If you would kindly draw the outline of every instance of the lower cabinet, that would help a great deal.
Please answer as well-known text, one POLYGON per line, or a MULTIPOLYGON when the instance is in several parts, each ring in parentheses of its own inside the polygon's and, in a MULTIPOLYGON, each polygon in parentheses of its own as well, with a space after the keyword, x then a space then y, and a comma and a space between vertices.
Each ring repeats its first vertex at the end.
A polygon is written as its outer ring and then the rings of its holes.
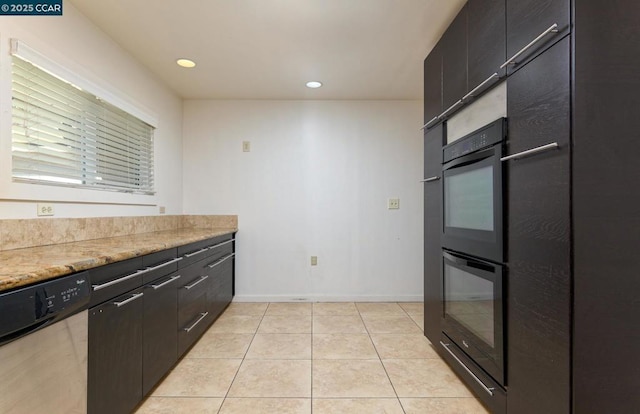
POLYGON ((143 363, 143 289, 137 289, 92 308, 89 312, 89 324, 88 335, 89 345, 88 368, 88 412, 92 414, 108 414, 131 413, 143 397, 142 383, 143 363))
POLYGON ((142 400, 200 337, 232 300, 234 275, 234 240, 230 234, 198 243, 193 253, 193 246, 188 246, 188 251, 176 258, 181 248, 156 253, 90 270, 89 275, 93 288, 89 312, 88 357, 88 398, 87 409, 89 414, 130 414, 142 400), (183 260, 198 256, 198 261, 183 260), (188 263, 183 268, 178 265, 183 262, 188 263))
POLYGON ((208 288, 211 282, 209 274, 206 273, 202 263, 197 262, 181 270, 184 277, 184 282, 178 289, 178 324, 178 355, 182 356, 200 336, 205 330, 208 325, 207 296, 208 288))
POLYGON ((176 272, 144 286, 143 309, 143 395, 148 394, 178 360, 178 333, 176 328, 178 324, 178 311, 177 290, 181 275, 176 272))

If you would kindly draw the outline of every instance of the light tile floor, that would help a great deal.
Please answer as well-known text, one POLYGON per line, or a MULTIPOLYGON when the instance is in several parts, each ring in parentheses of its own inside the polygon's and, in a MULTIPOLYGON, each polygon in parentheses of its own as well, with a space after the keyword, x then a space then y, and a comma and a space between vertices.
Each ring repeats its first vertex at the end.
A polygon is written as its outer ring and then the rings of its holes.
POLYGON ((398 414, 436 413, 441 414, 484 414, 488 413, 437 354, 423 334, 423 303, 232 303, 138 410, 136 414, 215 414, 252 413, 303 414, 375 414, 379 413, 398 414))

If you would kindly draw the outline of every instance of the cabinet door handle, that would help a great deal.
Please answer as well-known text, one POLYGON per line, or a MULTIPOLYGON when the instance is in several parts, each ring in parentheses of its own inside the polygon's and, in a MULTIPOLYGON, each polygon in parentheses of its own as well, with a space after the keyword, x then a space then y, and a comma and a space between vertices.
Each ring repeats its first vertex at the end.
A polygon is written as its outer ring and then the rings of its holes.
POLYGON ((509 59, 500 66, 500 69, 502 69, 508 65, 515 64, 517 63, 516 59, 524 53, 530 48, 537 43, 547 35, 551 33, 558 33, 558 25, 559 24, 555 23, 547 29, 537 37, 515 54, 509 59))
POLYGON ((191 289, 208 278, 210 276, 206 275, 203 275, 195 282, 190 285, 187 285, 183 287, 188 290, 190 290, 191 289))
POLYGON ((194 252, 188 253, 183 255, 184 257, 189 258, 204 252, 208 250, 209 248, 210 247, 206 247, 204 248, 194 252))
POLYGON ((501 161, 515 160, 524 157, 536 154, 559 148, 558 142, 548 144, 527 150, 511 155, 500 158, 500 162, 501 161))
POLYGON ((151 287, 155 290, 159 289, 177 280, 181 277, 181 275, 177 275, 172 277, 166 281, 158 285, 152 284, 151 287))
POLYGON ((138 271, 123 277, 98 285, 92 285, 92 287, 93 291, 97 291, 114 285, 125 281, 138 276, 142 274, 143 273, 147 273, 143 270, 138 270, 138 271))
POLYGON ((207 316, 209 312, 203 312, 205 313, 201 313, 199 318, 190 326, 188 328, 184 328, 184 331, 189 332, 193 329, 207 316))
POLYGON ((442 119, 442 118, 446 117, 447 114, 463 103, 462 99, 459 100, 447 109, 444 112, 438 116, 438 119, 442 119))
POLYGON ((431 182, 439 180, 442 177, 438 176, 435 176, 420 180, 420 182, 428 183, 431 182))
POLYGON ((437 121, 439 117, 437 116, 436 116, 422 126, 420 129, 423 130, 426 128, 430 128, 429 127, 433 122, 437 121))
POLYGON ((236 253, 232 253, 217 261, 212 264, 208 265, 209 268, 213 268, 219 265, 230 258, 234 257, 236 253))
POLYGON ((129 298, 123 301, 119 302, 113 302, 114 305, 116 305, 116 307, 120 307, 125 305, 138 299, 144 295, 144 293, 138 293, 134 294, 129 298))
POLYGON ((214 249, 221 246, 231 243, 235 241, 235 239, 232 239, 215 245, 209 246, 208 249, 214 249))
POLYGON ((486 386, 459 358, 449 349, 450 344, 446 344, 440 340, 440 343, 445 350, 462 366, 468 374, 470 374, 475 381, 491 396, 493 396, 493 392, 495 388, 491 387, 491 388, 486 386))
POLYGON ((475 93, 482 89, 482 88, 493 80, 499 78, 499 76, 497 72, 496 72, 473 89, 460 100, 464 101, 469 98, 474 96, 475 93))

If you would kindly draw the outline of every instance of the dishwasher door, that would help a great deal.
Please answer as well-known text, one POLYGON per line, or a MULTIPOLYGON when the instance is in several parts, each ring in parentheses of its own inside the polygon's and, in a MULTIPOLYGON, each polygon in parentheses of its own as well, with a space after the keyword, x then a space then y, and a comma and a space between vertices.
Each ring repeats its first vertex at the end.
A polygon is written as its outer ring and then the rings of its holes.
POLYGON ((31 414, 36 413, 59 414, 83 414, 87 412, 87 362, 88 340, 88 310, 76 314, 0 347, 0 414, 31 414))

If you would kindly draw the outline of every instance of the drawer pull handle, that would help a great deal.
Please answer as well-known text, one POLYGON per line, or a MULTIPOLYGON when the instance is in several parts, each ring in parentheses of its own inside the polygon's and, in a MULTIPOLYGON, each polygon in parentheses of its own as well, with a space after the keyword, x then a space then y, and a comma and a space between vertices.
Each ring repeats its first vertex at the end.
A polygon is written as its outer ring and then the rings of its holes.
POLYGON ((517 63, 516 59, 519 57, 534 45, 547 35, 551 33, 558 33, 558 25, 556 22, 537 37, 519 51, 499 67, 502 69, 508 65, 512 65, 517 63))
POLYGON ((232 253, 217 261, 212 264, 208 265, 209 268, 213 268, 219 265, 230 258, 234 257, 236 253, 232 253))
POLYGON ((464 96, 461 100, 464 101, 469 98, 474 96, 476 92, 477 92, 482 89, 485 85, 489 83, 493 80, 499 78, 499 76, 497 72, 496 72, 469 92, 468 94, 464 96))
POLYGON ((177 275, 172 277, 166 281, 158 285, 152 284, 151 287, 155 290, 159 289, 177 280, 182 276, 179 275, 177 275))
POLYGON ((142 274, 143 273, 147 273, 143 270, 138 270, 138 271, 123 277, 98 285, 92 285, 92 287, 93 291, 97 291, 106 288, 123 282, 138 276, 142 274))
POLYGON ((420 182, 426 183, 433 182, 439 180, 440 180, 441 177, 439 176, 434 176, 424 179, 420 180, 420 182))
POLYGON ((189 258, 202 253, 208 250, 209 248, 210 247, 206 247, 204 248, 194 252, 189 253, 182 255, 186 258, 189 258))
POLYGON ((559 148, 558 142, 548 144, 527 150, 511 155, 500 158, 500 161, 516 160, 517 159, 536 154, 559 148))
POLYGON ((235 241, 235 239, 232 239, 215 245, 209 246, 208 249, 214 249, 221 246, 231 243, 235 241))
POLYGON ((449 349, 450 344, 446 344, 441 341, 439 342, 445 350, 465 369, 468 374, 470 374, 475 381, 491 396, 493 396, 493 392, 495 388, 491 387, 491 388, 487 387, 460 359, 449 349))
POLYGON ((143 270, 143 273, 147 273, 164 267, 177 262, 183 259, 182 257, 179 257, 152 267, 149 267, 143 270))
POLYGON ((129 298, 123 301, 119 302, 113 302, 114 305, 116 305, 116 307, 120 307, 125 305, 138 299, 144 295, 144 293, 138 293, 134 294, 129 298))
POLYGON ((201 313, 199 318, 190 326, 188 328, 184 328, 184 332, 185 331, 188 333, 193 329, 207 316, 209 312, 203 312, 205 313, 201 313))
POLYGON ((210 276, 207 275, 203 275, 195 282, 190 285, 187 285, 183 287, 188 290, 190 290, 191 289, 205 280, 210 276))
POLYGON ((432 123, 433 123, 438 120, 438 118, 440 117, 436 116, 422 126, 420 129, 423 130, 430 127, 432 123))

